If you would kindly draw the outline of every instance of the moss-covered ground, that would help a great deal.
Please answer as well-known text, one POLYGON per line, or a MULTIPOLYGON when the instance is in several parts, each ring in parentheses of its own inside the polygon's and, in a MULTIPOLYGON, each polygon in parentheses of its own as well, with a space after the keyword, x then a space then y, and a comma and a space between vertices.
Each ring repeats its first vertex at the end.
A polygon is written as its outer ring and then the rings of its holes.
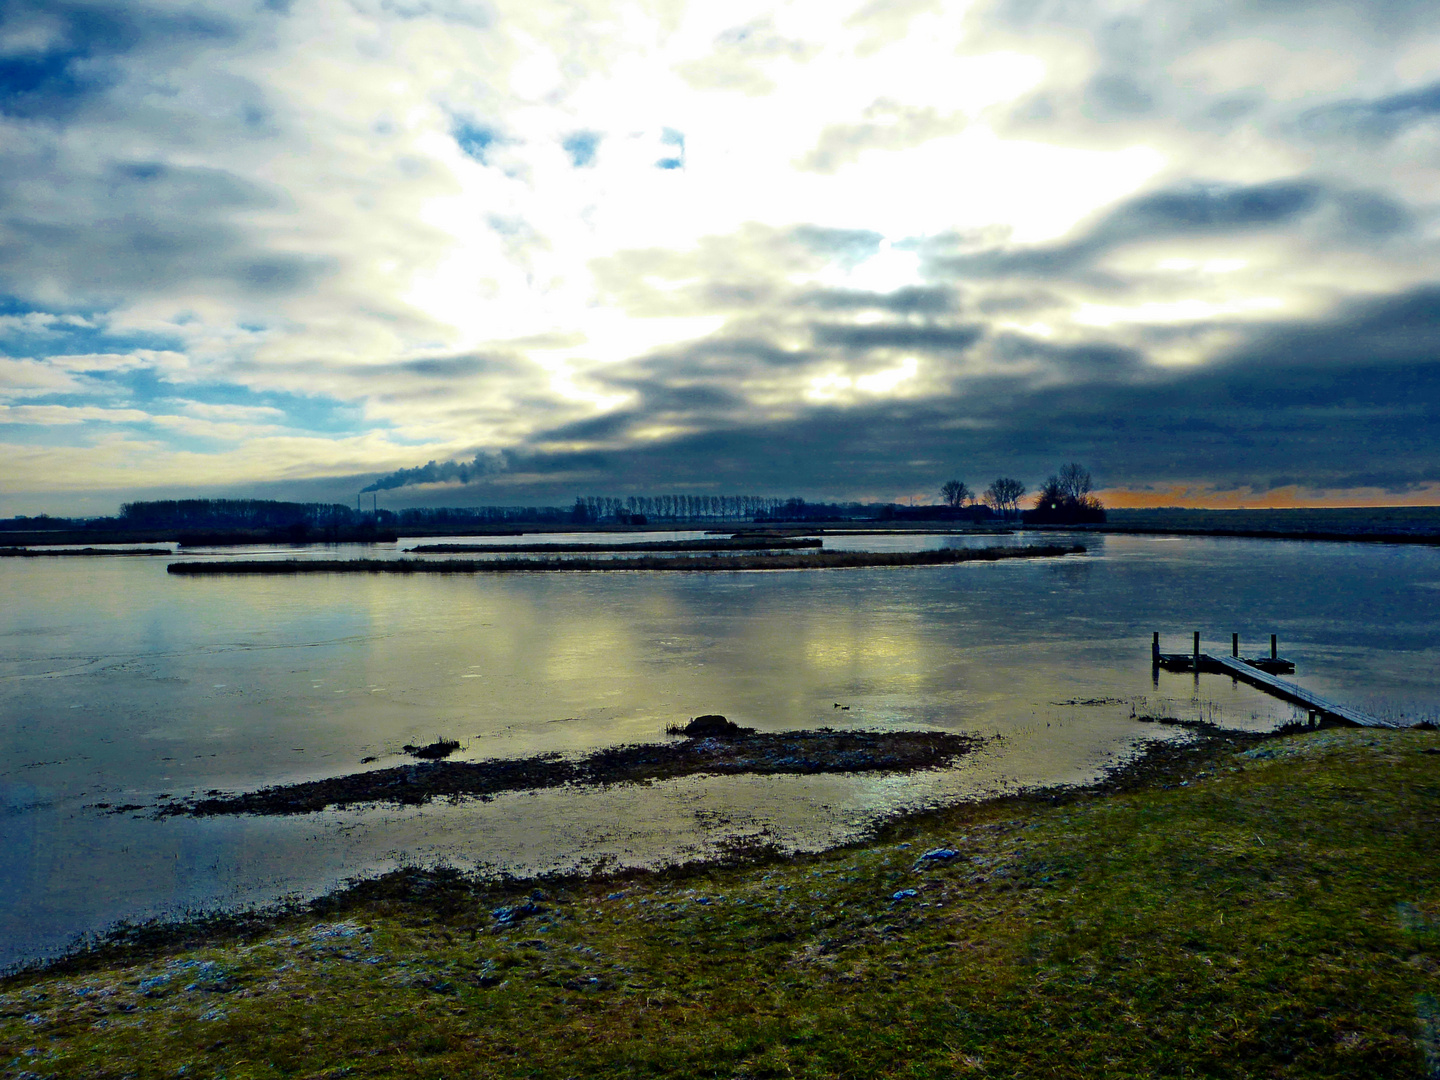
POLYGON ((614 878, 480 886, 448 874, 387 878, 301 913, 226 928, 192 929, 104 948, 0 983, 0 1070, 11 1076, 437 1077, 622 1076, 767 1077, 1420 1077, 1440 1075, 1440 743, 1436 732, 1328 730, 1241 747, 1220 743, 1145 784, 1116 792, 1037 796, 949 810, 898 825, 874 842, 815 855, 614 878))

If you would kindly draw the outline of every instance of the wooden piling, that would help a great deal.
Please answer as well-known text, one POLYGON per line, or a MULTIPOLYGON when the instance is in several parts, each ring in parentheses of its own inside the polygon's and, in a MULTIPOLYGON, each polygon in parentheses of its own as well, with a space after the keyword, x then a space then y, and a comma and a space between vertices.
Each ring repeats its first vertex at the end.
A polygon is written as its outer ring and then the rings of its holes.
POLYGON ((1238 633, 1232 633, 1232 657, 1239 657, 1239 642, 1238 633))
POLYGON ((1365 714, 1292 683, 1277 678, 1271 669, 1285 671, 1294 670, 1289 661, 1279 661, 1277 636, 1272 634, 1270 662, 1259 658, 1246 660, 1238 657, 1238 634, 1232 634, 1232 656, 1201 654, 1200 649, 1200 633, 1196 630, 1193 637, 1193 653, 1159 653, 1159 632, 1152 633, 1152 683, 1159 689, 1161 668, 1172 671, 1192 670, 1197 681, 1202 670, 1228 674, 1233 678, 1304 708, 1309 726, 1334 721, 1365 727, 1400 727, 1397 722, 1365 714))

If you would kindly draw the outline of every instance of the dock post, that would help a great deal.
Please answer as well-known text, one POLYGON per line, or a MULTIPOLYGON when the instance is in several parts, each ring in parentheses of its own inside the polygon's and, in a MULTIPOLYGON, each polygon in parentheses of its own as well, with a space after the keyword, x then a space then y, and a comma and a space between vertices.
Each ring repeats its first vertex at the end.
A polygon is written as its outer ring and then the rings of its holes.
POLYGON ((1198 630, 1193 633, 1193 669, 1198 677, 1200 670, 1200 633, 1198 630))
POLYGON ((1271 634, 1271 644, 1270 657, 1273 661, 1278 658, 1277 643, 1277 634, 1271 634))
POLYGON ((1159 632, 1153 632, 1152 641, 1152 666, 1160 664, 1159 632))
POLYGON ((1239 654, 1238 639, 1238 633, 1232 633, 1232 657, 1238 658, 1239 654))

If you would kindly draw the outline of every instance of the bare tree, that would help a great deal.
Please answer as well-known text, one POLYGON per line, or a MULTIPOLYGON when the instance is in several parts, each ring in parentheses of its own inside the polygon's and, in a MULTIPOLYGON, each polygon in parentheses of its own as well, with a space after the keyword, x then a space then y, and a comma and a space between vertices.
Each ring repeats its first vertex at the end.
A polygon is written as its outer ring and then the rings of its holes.
POLYGON ((1026 485, 1014 478, 1002 477, 992 482, 984 494, 984 501, 994 510, 1004 515, 1017 513, 1019 500, 1026 494, 1026 485))
POLYGON ((1062 466, 1056 478, 1061 495, 1078 502, 1082 501, 1092 490, 1093 482, 1090 472, 1076 462, 1062 466))
POLYGON ((1044 516, 1039 519, 1063 522, 1105 521, 1104 506, 1100 499, 1092 494, 1093 480, 1090 472, 1077 463, 1071 463, 1062 467, 1057 473, 1050 476, 1037 494, 1036 513, 1044 516))
POLYGON ((963 506, 973 495, 969 488, 961 481, 953 479, 943 483, 940 493, 945 505, 957 509, 963 506))

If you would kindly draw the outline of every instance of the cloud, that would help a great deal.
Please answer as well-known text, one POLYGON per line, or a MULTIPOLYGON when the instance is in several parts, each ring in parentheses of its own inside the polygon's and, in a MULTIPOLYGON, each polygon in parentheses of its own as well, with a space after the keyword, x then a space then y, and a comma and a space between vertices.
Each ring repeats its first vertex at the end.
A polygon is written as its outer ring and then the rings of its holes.
POLYGON ((266 422, 283 417, 285 411, 273 406, 252 406, 224 403, 210 403, 194 401, 185 401, 179 403, 186 413, 203 419, 240 422, 245 421, 259 421, 266 422))
POLYGON ((80 389, 80 384, 71 374, 35 359, 27 358, 12 358, 0 356, 0 397, 32 396, 65 393, 80 389))
POLYGON ((883 98, 866 108, 863 122, 831 125, 822 130, 814 147, 799 159, 800 168, 831 174, 839 168, 856 160, 867 150, 894 151, 908 149, 933 139, 960 132, 967 126, 969 118, 964 114, 944 114, 933 108, 907 107, 883 98))
POLYGON ((281 430, 277 425, 258 423, 253 415, 229 422, 204 417, 189 415, 159 414, 148 418, 156 428, 192 438, 234 443, 265 437, 281 430))
POLYGON ((181 370, 187 366, 187 357, 183 353, 171 350, 140 349, 124 353, 56 354, 45 357, 45 365, 59 370, 88 373, 128 371, 138 369, 181 370))
POLYGON ((110 162, 96 169, 77 162, 59 175, 50 151, 33 145, 1 153, 7 202, 0 206, 0 288, 13 295, 75 303, 106 303, 122 296, 136 297, 199 289, 243 299, 272 298, 310 287, 329 269, 329 261, 321 255, 270 250, 249 240, 237 220, 241 216, 276 209, 284 199, 279 193, 220 169, 141 161, 110 162))
POLYGON ((494 455, 477 454, 472 460, 464 462, 456 461, 437 462, 433 459, 420 467, 401 469, 375 480, 361 489, 362 493, 374 492, 415 485, 450 483, 462 485, 503 470, 504 460, 494 455))
POLYGON ((999 247, 937 260, 937 267, 963 276, 1064 276, 1093 268, 1101 258, 1119 247, 1176 240, 1245 237, 1294 225, 1326 206, 1334 207, 1345 220, 1361 223, 1361 231, 1385 232, 1400 228, 1408 220, 1404 210, 1376 195, 1334 193, 1315 180, 1282 180, 1259 185, 1197 184, 1141 195, 1109 211, 1078 237, 1055 245, 1026 246, 1010 250, 999 247), (1362 229, 1365 222, 1373 223, 1371 230, 1362 229))
POLYGON ((1335 102, 1306 111, 1298 118, 1302 130, 1319 135, 1347 135, 1368 140, 1389 140, 1416 126, 1440 122, 1440 82, 1433 82, 1423 86, 1371 100, 1351 99, 1335 102))
POLYGON ((0 405, 0 423, 29 424, 48 426, 58 425, 79 424, 90 422, 125 423, 145 422, 152 419, 150 414, 142 410, 46 404, 42 405, 0 405))
POLYGON ((58 0, 42 3, 19 1, 6 4, 0 36, 0 112, 12 117, 57 121, 73 116, 124 78, 120 60, 127 55, 197 50, 233 42, 239 33, 235 22, 216 11, 207 11, 198 5, 176 9, 141 2, 116 6, 58 0))
POLYGON ((885 311, 897 314, 935 316, 953 314, 958 310, 959 300, 955 289, 943 286, 905 286, 887 293, 850 289, 815 289, 800 293, 793 298, 792 303, 821 310, 838 311, 885 311))
POLYGON ((6 414, 7 491, 149 490, 153 485, 332 484, 337 498, 377 480, 397 499, 525 499, 676 485, 872 497, 934 488, 934 473, 1047 475, 1059 460, 1084 459, 1107 484, 1423 485, 1434 453, 1435 193, 1440 187, 1433 13, 1424 2, 1195 5, 1149 0, 1119 8, 1046 0, 785 5, 744 13, 719 5, 383 0, 226 5, 210 0, 140 0, 124 5, 16 0, 0 16, 0 400, 6 414))
POLYGON ((776 30, 773 19, 761 18, 746 24, 729 28, 717 35, 710 49, 702 56, 678 63, 675 69, 689 85, 697 89, 734 91, 754 96, 762 96, 774 90, 776 85, 770 73, 781 61, 804 62, 819 50, 815 44, 783 35, 776 30))

